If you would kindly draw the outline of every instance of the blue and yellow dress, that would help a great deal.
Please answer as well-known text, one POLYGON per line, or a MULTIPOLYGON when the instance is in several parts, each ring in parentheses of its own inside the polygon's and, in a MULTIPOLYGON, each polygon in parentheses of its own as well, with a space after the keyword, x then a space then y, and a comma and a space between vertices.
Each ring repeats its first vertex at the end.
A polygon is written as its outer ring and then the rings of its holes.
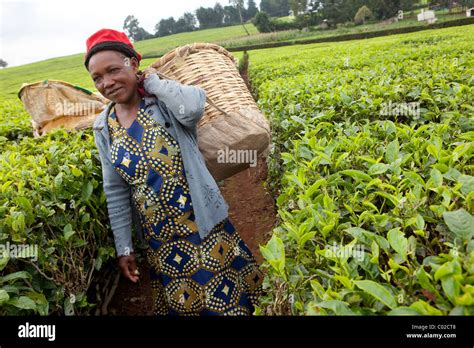
POLYGON ((115 112, 109 115, 108 120, 111 143, 112 160, 117 171, 133 188, 132 199, 139 213, 144 236, 148 243, 147 259, 150 265, 151 281, 155 315, 249 315, 253 312, 255 304, 262 291, 263 276, 251 252, 228 219, 216 225, 203 241, 199 235, 193 211, 191 198, 179 146, 176 140, 164 128, 145 112, 143 99, 137 117, 129 128, 125 128, 118 123, 115 112))

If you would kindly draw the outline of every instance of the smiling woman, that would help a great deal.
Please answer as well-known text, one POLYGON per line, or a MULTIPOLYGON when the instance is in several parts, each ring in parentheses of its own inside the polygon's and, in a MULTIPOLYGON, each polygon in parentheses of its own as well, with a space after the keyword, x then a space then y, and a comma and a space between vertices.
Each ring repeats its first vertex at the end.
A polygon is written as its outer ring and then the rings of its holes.
POLYGON ((196 125, 203 115, 206 97, 203 88, 183 85, 175 81, 159 79, 154 70, 139 71, 140 54, 136 52, 125 34, 104 28, 87 39, 85 64, 98 90, 112 102, 96 120, 94 127, 95 141, 99 151, 103 175, 103 183, 111 226, 114 235, 120 268, 124 276, 134 282, 138 281, 140 275, 136 266, 131 233, 133 224, 148 244, 147 259, 151 266, 152 291, 155 305, 155 313, 161 315, 251 315, 262 290, 263 275, 255 261, 254 257, 228 218, 228 208, 215 181, 209 172, 197 145, 196 125))
POLYGON ((107 50, 96 53, 89 64, 89 71, 98 91, 105 97, 116 103, 115 109, 121 124, 127 127, 132 123, 136 115, 137 110, 141 97, 139 93, 138 94, 136 75, 138 71, 138 61, 135 57, 129 58, 119 52, 107 50))

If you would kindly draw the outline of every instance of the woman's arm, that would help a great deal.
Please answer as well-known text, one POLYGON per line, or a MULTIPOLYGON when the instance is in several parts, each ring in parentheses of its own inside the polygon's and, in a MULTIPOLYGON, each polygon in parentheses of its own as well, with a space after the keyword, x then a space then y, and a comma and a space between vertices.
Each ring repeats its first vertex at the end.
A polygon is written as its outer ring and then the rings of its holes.
POLYGON ((99 156, 101 163, 103 179, 103 187, 106 197, 108 213, 112 230, 114 235, 117 257, 130 255, 133 251, 133 247, 131 235, 132 223, 132 214, 130 196, 131 192, 129 186, 117 172, 111 162, 105 155, 105 149, 103 136, 98 131, 94 131, 94 139, 99 152, 99 156))
POLYGON ((206 98, 205 90, 200 87, 184 85, 178 82, 171 80, 160 79, 156 74, 148 73, 144 83, 145 90, 149 93, 154 95, 160 100, 164 102, 167 107, 184 127, 191 129, 195 128, 197 124, 202 117, 204 113, 206 98))

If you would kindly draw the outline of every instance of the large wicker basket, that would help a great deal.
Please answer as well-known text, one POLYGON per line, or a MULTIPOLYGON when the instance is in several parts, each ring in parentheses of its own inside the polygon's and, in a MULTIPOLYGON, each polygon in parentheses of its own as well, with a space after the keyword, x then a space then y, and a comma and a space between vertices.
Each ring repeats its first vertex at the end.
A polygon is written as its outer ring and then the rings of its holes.
POLYGON ((271 137, 269 123, 259 110, 255 101, 238 71, 236 59, 226 50, 218 45, 206 43, 195 43, 191 45, 179 47, 169 52, 151 66, 158 71, 158 75, 163 78, 176 80, 183 84, 201 86, 206 92, 207 101, 204 115, 198 125, 198 145, 205 158, 207 167, 216 180, 221 180, 231 176, 254 164, 247 161, 253 154, 261 158, 268 155, 271 137), (223 155, 227 154, 243 154, 240 159, 235 157, 223 155))

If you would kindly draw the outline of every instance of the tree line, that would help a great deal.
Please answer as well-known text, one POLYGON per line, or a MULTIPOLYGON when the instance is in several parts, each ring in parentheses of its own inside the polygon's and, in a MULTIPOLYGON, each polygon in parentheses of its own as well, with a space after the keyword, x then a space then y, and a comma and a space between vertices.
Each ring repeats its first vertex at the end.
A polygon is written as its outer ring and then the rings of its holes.
MULTIPOLYGON (((187 12, 177 19, 173 17, 162 19, 154 26, 155 33, 151 34, 141 27, 137 18, 131 15, 126 17, 123 28, 133 41, 137 41, 200 29, 212 28, 245 23, 252 20, 260 32, 266 32, 293 29, 299 29, 310 26, 318 25, 324 22, 331 26, 341 23, 353 22, 357 24, 363 23, 366 19, 383 20, 396 16, 399 10, 408 11, 417 8, 429 6, 436 8, 451 8, 455 6, 474 7, 474 0, 261 0, 258 8, 255 0, 229 0, 228 5, 224 6, 217 2, 213 7, 200 7, 193 12, 187 12), (296 18, 294 22, 279 22, 273 18, 288 16, 292 12, 296 18)), ((244 25, 244 29, 248 32, 244 25)))
POLYGON ((193 12, 187 12, 177 19, 172 17, 161 19, 154 27, 154 35, 148 32, 140 26, 139 21, 135 16, 131 15, 127 16, 124 22, 123 28, 131 39, 135 42, 151 38, 164 36, 201 29, 213 28, 244 23, 253 18, 259 10, 256 4, 255 0, 247 0, 245 5, 244 0, 230 0, 229 5, 223 6, 218 2, 212 7, 200 7, 193 12))

